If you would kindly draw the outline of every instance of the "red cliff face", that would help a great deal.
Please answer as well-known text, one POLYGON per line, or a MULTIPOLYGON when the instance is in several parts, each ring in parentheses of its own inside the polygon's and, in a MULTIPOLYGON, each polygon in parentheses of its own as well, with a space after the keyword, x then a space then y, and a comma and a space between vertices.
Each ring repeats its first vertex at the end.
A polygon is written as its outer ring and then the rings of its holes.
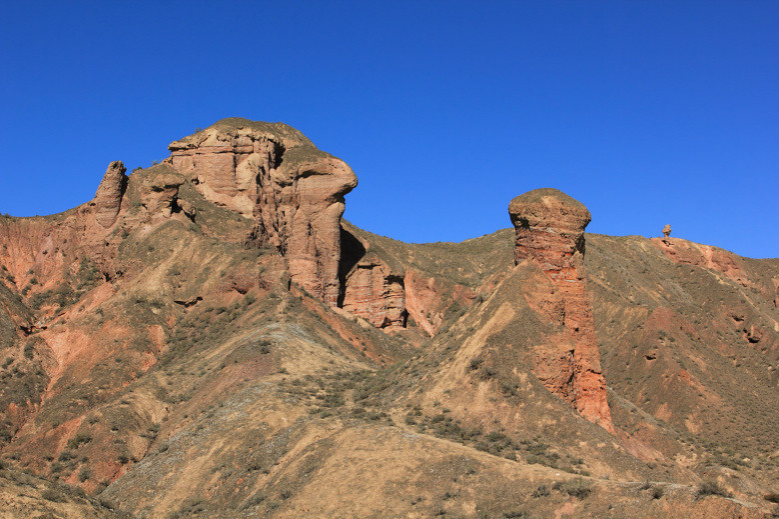
POLYGON ((242 119, 225 119, 204 130, 170 145, 172 166, 194 184, 200 193, 211 202, 237 212, 256 221, 256 239, 275 245, 287 259, 292 279, 321 300, 332 306, 337 306, 340 289, 338 274, 340 255, 340 223, 344 208, 344 196, 357 185, 357 177, 343 161, 317 149, 303 134, 285 124, 254 122, 242 119))
POLYGON ((110 164, 92 201, 60 214, 43 217, 23 218, 5 218, 0 221, 0 262, 7 270, 19 291, 28 286, 31 293, 52 288, 62 282, 62 273, 83 258, 93 262, 105 278, 111 278, 123 268, 115 262, 117 249, 122 240, 121 235, 141 226, 160 222, 172 218, 188 218, 178 198, 179 186, 184 183, 184 178, 164 163, 127 178, 123 163, 117 161, 110 164), (130 190, 133 194, 133 201, 127 200, 130 190))
POLYGON ((360 316, 378 328, 393 330, 405 328, 407 317, 403 274, 394 271, 374 253, 369 253, 357 263, 347 277, 345 287, 343 302, 343 309, 354 315, 360 316))
POLYGON ((548 389, 568 402, 584 417, 614 433, 607 397, 605 380, 601 371, 599 354, 591 308, 584 277, 584 255, 585 249, 584 230, 592 218, 583 204, 557 190, 551 189, 538 189, 514 198, 509 205, 509 213, 516 231, 515 264, 529 261, 540 267, 555 289, 543 294, 542 301, 534 305, 542 315, 566 328, 571 341, 562 341, 573 346, 572 350, 556 353, 550 357, 539 355, 534 371, 548 389))

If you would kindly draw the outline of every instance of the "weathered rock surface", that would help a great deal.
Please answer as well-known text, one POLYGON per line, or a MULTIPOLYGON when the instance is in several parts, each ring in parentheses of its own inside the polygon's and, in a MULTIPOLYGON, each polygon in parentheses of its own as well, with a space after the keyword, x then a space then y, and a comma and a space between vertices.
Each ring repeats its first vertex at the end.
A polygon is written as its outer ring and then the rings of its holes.
POLYGON ((403 273, 396 272, 374 253, 369 253, 357 263, 346 279, 343 303, 343 309, 352 314, 363 318, 378 328, 389 329, 400 329, 405 328, 408 314, 406 310, 404 280, 403 273))
POLYGON ((95 206, 95 218, 99 225, 105 228, 111 227, 116 221, 121 208, 122 199, 126 189, 127 183, 126 168, 121 161, 115 161, 110 163, 104 176, 99 186, 91 205, 95 206))
POLYGON ((292 280, 331 306, 337 306, 340 289, 338 274, 340 255, 340 225, 344 207, 344 196, 357 185, 357 178, 345 162, 317 149, 301 132, 281 123, 252 122, 245 119, 232 118, 220 121, 206 129, 170 145, 172 166, 195 184, 198 190, 208 200, 256 220, 256 239, 275 245, 288 260, 292 280))
POLYGON ((566 327, 574 349, 548 358, 540 357, 534 371, 549 390, 571 403, 583 417, 613 432, 610 409, 607 400, 606 384, 602 372, 591 307, 584 276, 584 255, 585 249, 584 230, 591 220, 590 213, 583 204, 555 189, 544 188, 528 192, 513 199, 509 206, 509 213, 516 232, 515 251, 515 264, 530 261, 536 264, 553 283, 555 290, 545 296, 536 307, 546 318, 566 327))
MULTIPOLYGON (((220 152, 188 148, 177 158, 193 162, 185 173, 175 165, 177 156, 126 177, 120 163, 112 163, 93 201, 59 215, 31 218, 0 217, 0 446, 3 463, 97 493, 115 508, 156 517, 242 514, 279 517, 474 514, 499 517, 518 515, 596 517, 767 517, 761 497, 776 484, 778 467, 770 461, 777 441, 779 260, 753 260, 676 239, 587 236, 587 270, 592 306, 583 280, 584 230, 590 217, 585 207, 554 189, 521 196, 511 208, 516 227, 458 244, 406 244, 338 224, 345 165, 311 150, 302 136, 282 125, 222 121, 215 138, 237 141, 220 152), (716 478, 736 499, 695 495, 699 477, 716 478), (288 266, 296 263, 312 280, 314 298, 289 280, 288 266), (343 497, 368 474, 374 485, 345 505, 343 497), (417 499, 387 500, 387 488, 407 489, 410 480, 417 499), (338 310, 322 304, 327 286, 336 287, 338 310), (264 149, 248 132, 272 132, 264 149), (599 346, 613 407, 606 405, 599 346), (341 257, 331 286, 321 277, 341 257), (411 327, 387 337, 372 327, 393 331, 404 327, 407 314, 411 327), (256 242, 274 244, 287 258, 268 247, 252 248, 256 242), (592 338, 593 312, 599 342, 592 338)), ((77 515, 72 493, 56 498, 57 489, 14 471, 0 470, 0 509, 24 517, 77 515)))
POLYGON ((154 167, 151 174, 143 187, 142 194, 142 204, 147 210, 152 219, 169 218, 173 213, 179 209, 178 196, 180 186, 185 182, 182 176, 165 165, 154 167))

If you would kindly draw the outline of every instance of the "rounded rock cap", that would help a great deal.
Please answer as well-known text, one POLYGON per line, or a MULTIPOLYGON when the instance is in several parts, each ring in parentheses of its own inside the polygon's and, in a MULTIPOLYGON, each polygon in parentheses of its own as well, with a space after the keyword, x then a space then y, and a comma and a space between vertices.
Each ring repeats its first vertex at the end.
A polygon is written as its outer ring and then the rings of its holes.
POLYGON ((591 220, 591 215, 585 205, 563 192, 553 188, 540 188, 515 197, 509 204, 509 212, 512 222, 516 226, 520 225, 534 227, 538 226, 567 228, 572 230, 576 228, 584 229, 591 220))

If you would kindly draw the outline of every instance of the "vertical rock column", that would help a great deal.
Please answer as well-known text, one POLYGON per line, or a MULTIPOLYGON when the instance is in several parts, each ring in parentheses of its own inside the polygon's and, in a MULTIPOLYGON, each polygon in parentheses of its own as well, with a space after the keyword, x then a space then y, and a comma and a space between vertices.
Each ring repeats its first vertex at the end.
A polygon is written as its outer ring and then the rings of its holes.
POLYGON ((546 188, 528 192, 513 199, 509 206, 509 213, 516 232, 515 264, 528 260, 538 266, 549 279, 555 288, 553 306, 559 307, 563 325, 567 328, 574 346, 569 367, 572 377, 565 388, 547 386, 551 391, 568 400, 583 417, 614 433, 607 397, 605 380, 602 374, 592 312, 584 275, 584 260, 585 247, 584 230, 591 220, 591 215, 584 205, 567 195, 555 189, 546 188))
POLYGON ((126 168, 121 161, 115 161, 110 163, 93 200, 90 205, 95 207, 95 217, 98 224, 104 228, 108 228, 114 225, 117 220, 121 207, 121 203, 126 189, 127 183, 126 168))

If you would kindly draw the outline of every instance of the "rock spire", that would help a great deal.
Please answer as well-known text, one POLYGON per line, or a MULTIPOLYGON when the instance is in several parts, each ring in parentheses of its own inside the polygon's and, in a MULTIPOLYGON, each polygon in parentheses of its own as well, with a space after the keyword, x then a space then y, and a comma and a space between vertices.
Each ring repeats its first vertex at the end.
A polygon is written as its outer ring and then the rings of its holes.
MULTIPOLYGON (((585 230, 592 217, 583 204, 556 189, 544 188, 528 192, 513 199, 509 206, 509 213, 516 232, 515 251, 515 263, 530 262, 541 269, 554 286, 547 307, 558 309, 546 316, 566 328, 572 340, 573 349, 561 359, 555 359, 556 365, 566 373, 541 380, 549 390, 566 400, 585 418, 613 432, 610 409, 607 401, 606 384, 602 372, 591 307, 584 276, 585 230)), ((549 372, 546 368, 539 372, 549 372)))

